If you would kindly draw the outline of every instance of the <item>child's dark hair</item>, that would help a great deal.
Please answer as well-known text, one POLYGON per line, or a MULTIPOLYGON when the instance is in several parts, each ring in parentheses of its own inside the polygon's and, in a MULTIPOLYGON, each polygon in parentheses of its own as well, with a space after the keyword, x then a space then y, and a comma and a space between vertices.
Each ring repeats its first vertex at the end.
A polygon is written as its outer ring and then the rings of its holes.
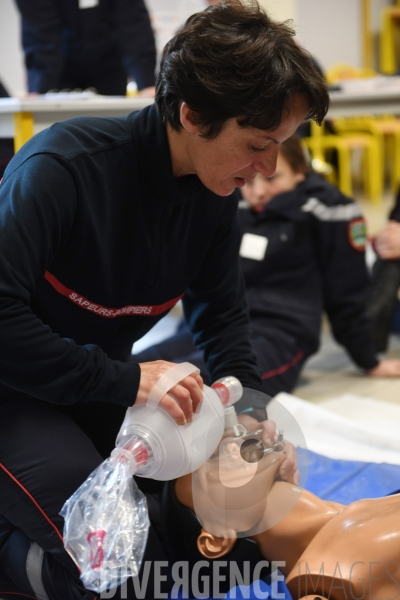
POLYGON ((163 120, 176 130, 180 129, 180 102, 185 101, 192 111, 194 120, 206 138, 215 138, 229 118, 237 118, 240 126, 248 126, 272 131, 278 128, 282 119, 282 113, 288 109, 288 103, 294 94, 302 94, 308 100, 308 112, 307 117, 321 123, 328 109, 329 99, 326 83, 311 62, 309 54, 294 42, 294 32, 287 23, 280 23, 272 21, 256 0, 242 1, 236 0, 212 6, 201 12, 193 14, 164 48, 156 88, 156 103, 163 120))
POLYGON ((301 173, 308 174, 311 170, 310 164, 307 152, 300 139, 296 134, 281 143, 279 151, 295 173, 301 173))

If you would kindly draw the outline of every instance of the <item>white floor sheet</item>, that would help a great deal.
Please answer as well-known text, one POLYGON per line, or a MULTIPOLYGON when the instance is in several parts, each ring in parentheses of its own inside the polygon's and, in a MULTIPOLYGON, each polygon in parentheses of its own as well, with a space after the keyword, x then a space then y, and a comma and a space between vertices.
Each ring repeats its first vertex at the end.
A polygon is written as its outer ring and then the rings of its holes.
POLYGON ((292 427, 289 417, 286 423, 279 406, 284 406, 300 427, 308 449, 319 454, 337 459, 400 465, 400 405, 379 401, 369 398, 347 394, 327 400, 317 405, 285 393, 280 393, 268 405, 268 416, 277 422, 277 429, 283 429, 285 435, 290 441, 292 427))

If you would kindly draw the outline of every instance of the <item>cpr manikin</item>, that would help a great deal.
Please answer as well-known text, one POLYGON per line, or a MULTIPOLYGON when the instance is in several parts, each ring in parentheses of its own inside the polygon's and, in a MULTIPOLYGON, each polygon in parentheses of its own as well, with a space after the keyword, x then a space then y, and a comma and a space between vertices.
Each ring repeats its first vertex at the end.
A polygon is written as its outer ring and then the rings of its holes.
POLYGON ((245 536, 255 541, 262 557, 269 561, 284 561, 280 569, 286 577, 286 583, 294 599, 320 597, 334 600, 395 599, 400 591, 400 494, 377 499, 359 501, 347 506, 322 500, 311 493, 291 484, 277 480, 277 473, 284 456, 279 439, 273 449, 266 452, 259 451, 259 460, 253 477, 245 481, 243 465, 237 455, 237 448, 234 443, 221 443, 222 453, 232 452, 233 456, 228 469, 223 465, 216 468, 216 460, 212 458, 193 474, 179 478, 175 483, 175 492, 178 506, 187 507, 196 512, 202 526, 196 540, 198 552, 208 560, 228 556, 241 541, 238 537, 245 536), (236 473, 230 468, 236 457, 238 464, 236 473))

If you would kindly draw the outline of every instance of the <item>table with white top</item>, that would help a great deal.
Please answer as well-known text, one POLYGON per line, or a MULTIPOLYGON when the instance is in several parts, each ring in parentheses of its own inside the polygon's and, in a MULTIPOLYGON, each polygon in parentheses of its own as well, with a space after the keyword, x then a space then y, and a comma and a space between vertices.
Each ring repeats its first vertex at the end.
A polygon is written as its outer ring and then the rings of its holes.
POLYGON ((133 111, 141 109, 154 102, 153 98, 101 96, 83 92, 84 93, 58 94, 51 94, 22 99, 14 98, 0 98, 0 138, 14 138, 15 152, 29 139, 35 134, 56 122, 79 116, 121 116, 133 111))
MULTIPOLYGON (((0 99, 0 137, 13 137, 15 141, 16 151, 33 135, 56 122, 77 116, 120 116, 142 108, 154 102, 153 98, 100 96, 85 92, 65 94, 49 94, 25 99, 11 98, 0 99)), ((393 78, 387 83, 379 84, 378 80, 375 87, 362 88, 363 83, 345 91, 334 91, 330 93, 331 102, 327 118, 346 117, 372 114, 376 115, 389 114, 400 115, 400 83, 393 78)))
POLYGON ((351 117, 366 115, 383 115, 387 114, 394 115, 400 115, 400 84, 396 84, 398 85, 377 87, 374 89, 357 89, 356 87, 352 90, 330 92, 330 107, 327 116, 328 118, 351 117))

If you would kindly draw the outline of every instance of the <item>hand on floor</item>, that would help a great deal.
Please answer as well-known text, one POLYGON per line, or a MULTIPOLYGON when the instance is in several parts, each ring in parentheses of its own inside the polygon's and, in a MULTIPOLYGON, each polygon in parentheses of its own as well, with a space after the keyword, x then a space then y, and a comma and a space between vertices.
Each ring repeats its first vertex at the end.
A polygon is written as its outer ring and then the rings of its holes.
POLYGON ((366 372, 368 375, 374 377, 400 377, 400 360, 396 359, 384 359, 386 360, 381 360, 379 364, 374 368, 366 372))

